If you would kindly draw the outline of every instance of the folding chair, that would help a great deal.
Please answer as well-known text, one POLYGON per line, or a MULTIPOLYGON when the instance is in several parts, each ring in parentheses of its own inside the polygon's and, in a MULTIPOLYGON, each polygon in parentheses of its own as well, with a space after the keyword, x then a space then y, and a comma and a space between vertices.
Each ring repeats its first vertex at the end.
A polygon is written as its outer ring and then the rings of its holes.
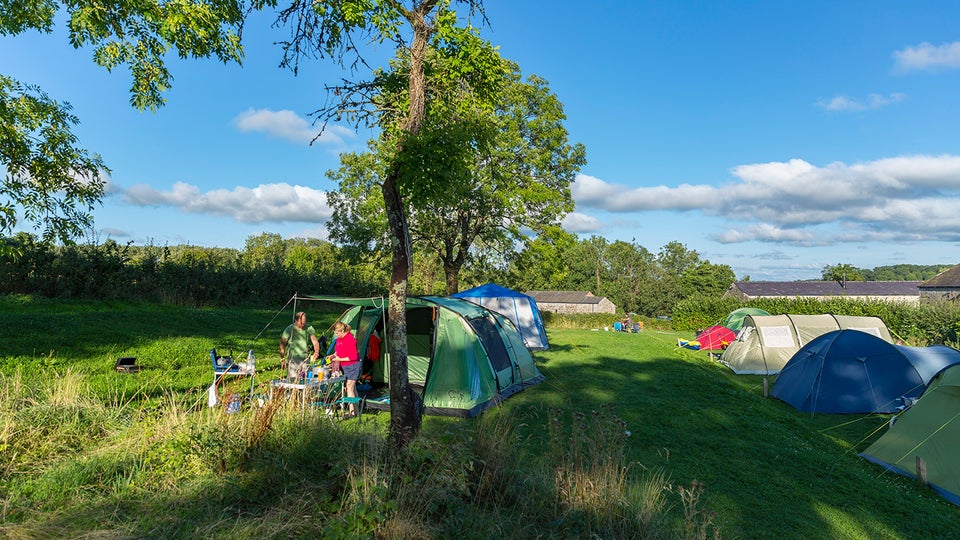
POLYGON ((334 414, 340 413, 341 420, 346 419, 349 409, 349 405, 354 405, 356 412, 356 418, 361 421, 366 401, 365 397, 353 397, 343 396, 333 402, 334 414))

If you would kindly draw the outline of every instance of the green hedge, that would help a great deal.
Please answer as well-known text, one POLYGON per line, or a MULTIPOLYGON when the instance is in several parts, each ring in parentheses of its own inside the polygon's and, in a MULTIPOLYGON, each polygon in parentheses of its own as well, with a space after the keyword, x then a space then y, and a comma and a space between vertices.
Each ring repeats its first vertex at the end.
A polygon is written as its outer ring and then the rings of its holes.
MULTIPOLYGON (((623 320, 624 314, 595 313, 585 314, 564 314, 542 311, 541 315, 547 328, 569 329, 599 329, 607 327, 612 329, 615 322, 623 320)), ((660 320, 649 317, 631 315, 634 322, 642 323, 644 329, 672 330, 673 326, 671 320, 660 320)))
POLYGON ((943 301, 923 302, 918 305, 890 302, 841 299, 820 300, 814 299, 760 299, 744 302, 729 297, 725 298, 700 298, 681 301, 673 308, 674 329, 690 331, 721 323, 730 312, 741 307, 753 307, 762 309, 772 314, 820 314, 827 313, 840 315, 875 316, 883 320, 892 334, 897 338, 916 345, 945 344, 956 347, 960 341, 960 303, 943 301))

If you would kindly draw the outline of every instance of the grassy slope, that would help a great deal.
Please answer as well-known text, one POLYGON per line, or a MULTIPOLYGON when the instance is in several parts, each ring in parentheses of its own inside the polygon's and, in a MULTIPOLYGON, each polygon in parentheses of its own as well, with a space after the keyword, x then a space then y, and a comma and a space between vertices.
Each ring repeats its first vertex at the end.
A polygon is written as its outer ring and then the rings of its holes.
MULTIPOLYGON (((676 486, 688 486, 696 479, 706 487, 704 498, 726 538, 950 538, 955 533, 960 510, 912 481, 882 471, 856 455, 886 418, 821 415, 811 418, 774 399, 764 398, 759 377, 736 377, 701 354, 676 348, 676 335, 649 331, 639 335, 571 330, 551 330, 551 350, 536 354, 547 381, 509 399, 504 405, 527 431, 526 450, 532 455, 542 454, 546 421, 545 406, 560 406, 564 411, 591 410, 611 401, 629 429, 628 458, 642 468, 667 471, 676 486)), ((258 310, 213 310, 100 303, 61 302, 0 298, 1 372, 35 374, 72 369, 83 371, 99 394, 129 396, 140 390, 153 398, 171 390, 196 394, 199 399, 211 379, 207 351, 213 346, 238 353, 254 346, 261 364, 275 368, 261 377, 261 382, 277 372, 276 338, 291 316, 292 307, 258 310), (132 377, 111 372, 116 356, 136 355, 146 371, 132 377)), ((425 433, 438 432, 446 423, 470 421, 429 418, 425 423, 425 433)), ((316 328, 325 329, 336 315, 315 313, 316 328)), ((208 520, 219 515, 214 507, 208 520)), ((376 418, 381 429, 386 418, 376 418)))
POLYGON ((695 480, 704 483, 706 504, 717 513, 720 526, 726 537, 758 538, 951 538, 956 532, 960 509, 904 477, 886 473, 857 456, 882 430, 886 417, 802 414, 777 399, 763 397, 762 377, 737 377, 717 363, 709 361, 705 354, 677 348, 675 334, 647 332, 640 335, 566 330, 550 331, 551 350, 539 355, 548 382, 522 394, 508 407, 518 406, 520 401, 561 403, 587 411, 612 400, 631 433, 628 456, 649 469, 663 468, 677 485, 689 485, 695 480))

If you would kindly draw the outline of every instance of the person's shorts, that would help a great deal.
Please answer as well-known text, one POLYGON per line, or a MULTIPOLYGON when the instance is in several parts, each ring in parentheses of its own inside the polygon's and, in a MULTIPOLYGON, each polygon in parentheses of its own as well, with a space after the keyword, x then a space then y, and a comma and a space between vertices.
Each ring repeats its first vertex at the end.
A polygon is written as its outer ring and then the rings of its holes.
POLYGON ((359 379, 361 372, 362 362, 358 361, 350 364, 345 364, 341 363, 341 367, 344 374, 345 380, 351 380, 355 381, 359 379))

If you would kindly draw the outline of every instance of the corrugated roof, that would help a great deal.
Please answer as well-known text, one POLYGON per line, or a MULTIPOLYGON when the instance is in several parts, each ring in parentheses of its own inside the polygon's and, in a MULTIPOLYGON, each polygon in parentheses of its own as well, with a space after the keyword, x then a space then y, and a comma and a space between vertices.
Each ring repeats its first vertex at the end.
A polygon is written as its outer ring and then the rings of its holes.
POLYGON ((784 296, 807 296, 811 297, 824 296, 919 296, 919 281, 847 281, 843 287, 838 281, 805 281, 783 282, 761 281, 736 282, 734 286, 744 293, 752 297, 765 296, 769 297, 784 296))
POLYGON ((921 283, 920 287, 960 287, 960 265, 955 265, 930 279, 921 283))
POLYGON ((595 304, 599 304, 603 299, 603 297, 598 297, 587 291, 527 291, 525 294, 534 298, 538 304, 547 303, 595 304))

